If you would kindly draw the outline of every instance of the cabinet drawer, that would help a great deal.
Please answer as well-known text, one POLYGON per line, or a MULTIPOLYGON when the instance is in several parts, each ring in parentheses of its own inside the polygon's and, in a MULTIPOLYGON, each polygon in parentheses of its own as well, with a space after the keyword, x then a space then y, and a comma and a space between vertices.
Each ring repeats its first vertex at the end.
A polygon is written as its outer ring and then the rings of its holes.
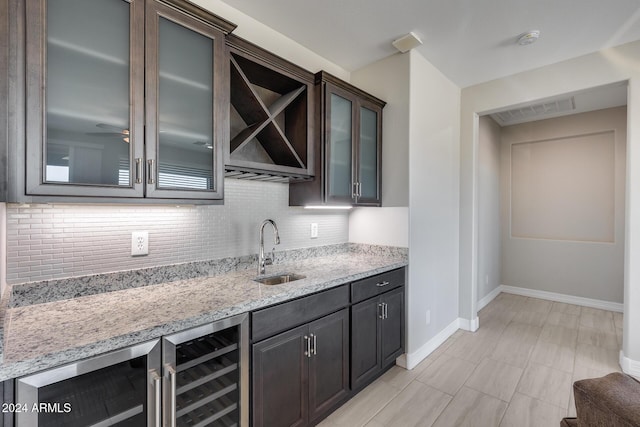
POLYGON ((252 313, 252 338, 254 342, 258 341, 283 331, 290 329, 338 310, 349 305, 349 289, 347 284, 339 287, 281 304, 256 311, 252 313))
POLYGON ((405 281, 405 268, 400 268, 364 279, 351 283, 351 302, 356 303, 377 295, 397 287, 404 285, 405 281))

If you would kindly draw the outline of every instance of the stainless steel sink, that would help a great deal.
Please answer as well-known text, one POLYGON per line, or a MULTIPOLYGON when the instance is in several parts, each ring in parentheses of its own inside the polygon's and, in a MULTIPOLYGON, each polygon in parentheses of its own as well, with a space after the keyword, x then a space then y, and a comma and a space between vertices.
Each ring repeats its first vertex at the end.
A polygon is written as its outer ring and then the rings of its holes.
POLYGON ((260 278, 256 278, 253 280, 262 283, 266 285, 275 285, 294 281, 306 278, 306 276, 292 273, 286 273, 284 274, 260 278))

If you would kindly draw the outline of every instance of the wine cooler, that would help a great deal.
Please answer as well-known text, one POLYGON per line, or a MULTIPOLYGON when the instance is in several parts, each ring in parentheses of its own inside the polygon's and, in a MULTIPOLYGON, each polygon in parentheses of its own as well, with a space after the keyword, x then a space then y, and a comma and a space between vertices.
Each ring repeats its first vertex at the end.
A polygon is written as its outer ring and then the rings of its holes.
POLYGON ((214 427, 248 426, 248 314, 242 314, 174 334, 166 337, 32 375, 16 380, 15 407, 22 409, 16 412, 16 427, 44 426, 51 427, 105 427, 109 426, 134 427, 148 426, 157 427, 165 426, 214 427))
POLYGON ((248 358, 248 325, 245 318, 244 323, 237 324, 238 319, 231 318, 166 337, 163 342, 164 395, 170 397, 170 402, 164 406, 164 417, 171 421, 167 426, 190 427, 218 426, 222 427, 243 426, 248 425, 248 358))

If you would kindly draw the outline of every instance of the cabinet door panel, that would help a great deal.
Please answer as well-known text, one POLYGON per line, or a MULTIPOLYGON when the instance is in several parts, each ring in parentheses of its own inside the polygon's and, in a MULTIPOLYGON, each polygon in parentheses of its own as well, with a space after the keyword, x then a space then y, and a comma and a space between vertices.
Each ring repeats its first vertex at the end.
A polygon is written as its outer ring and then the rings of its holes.
POLYGON ((382 303, 386 305, 386 318, 381 321, 381 331, 382 367, 395 363, 395 359, 403 353, 404 345, 404 288, 399 288, 382 295, 381 298, 382 303))
POLYGON ((216 95, 223 87, 222 75, 226 73, 224 65, 224 35, 191 17, 176 11, 154 0, 148 0, 147 16, 146 64, 147 138, 146 144, 147 162, 147 196, 153 197, 214 199, 222 196, 222 147, 220 134, 215 131, 228 122, 228 107, 224 104, 216 102, 216 95))
POLYGON ((380 366, 379 337, 378 325, 380 309, 379 306, 379 298, 373 298, 351 306, 351 313, 351 388, 355 390, 365 383, 378 372, 380 366))
POLYGON ((347 395, 349 388, 348 368, 349 364, 349 312, 347 308, 338 312, 320 319, 309 324, 309 332, 314 344, 314 353, 309 360, 309 417, 311 421, 318 418, 347 395))
POLYGON ((359 107, 360 120, 358 154, 358 178, 359 188, 357 202, 359 204, 380 204, 380 195, 381 147, 380 122, 381 110, 374 106, 367 105, 359 107))
POLYGON ((39 1, 29 0, 27 4, 27 78, 26 82, 27 116, 27 194, 41 195, 142 196, 144 187, 135 178, 135 158, 142 157, 143 136, 142 114, 143 108, 142 65, 142 28, 144 5, 141 1, 99 0, 88 2, 80 0, 39 1))
POLYGON ((353 97, 327 84, 326 95, 326 108, 327 112, 326 135, 327 141, 326 162, 327 184, 327 201, 351 203, 353 194, 353 162, 355 109, 353 97))
POLYGON ((306 342, 304 338, 308 332, 308 326, 304 325, 253 345, 253 425, 257 427, 281 427, 306 425, 307 421, 308 393, 308 358, 304 353, 306 349, 306 342))

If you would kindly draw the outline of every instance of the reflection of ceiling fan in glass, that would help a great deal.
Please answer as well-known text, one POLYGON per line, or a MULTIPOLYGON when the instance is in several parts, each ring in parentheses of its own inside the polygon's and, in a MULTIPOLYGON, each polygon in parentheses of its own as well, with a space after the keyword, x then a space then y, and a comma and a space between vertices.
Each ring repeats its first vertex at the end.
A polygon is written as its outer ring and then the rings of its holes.
POLYGON ((109 132, 93 132, 85 133, 88 135, 102 137, 116 137, 121 138, 126 143, 130 143, 129 134, 130 134, 129 129, 123 129, 120 127, 103 123, 99 123, 95 125, 101 129, 110 130, 109 132))

